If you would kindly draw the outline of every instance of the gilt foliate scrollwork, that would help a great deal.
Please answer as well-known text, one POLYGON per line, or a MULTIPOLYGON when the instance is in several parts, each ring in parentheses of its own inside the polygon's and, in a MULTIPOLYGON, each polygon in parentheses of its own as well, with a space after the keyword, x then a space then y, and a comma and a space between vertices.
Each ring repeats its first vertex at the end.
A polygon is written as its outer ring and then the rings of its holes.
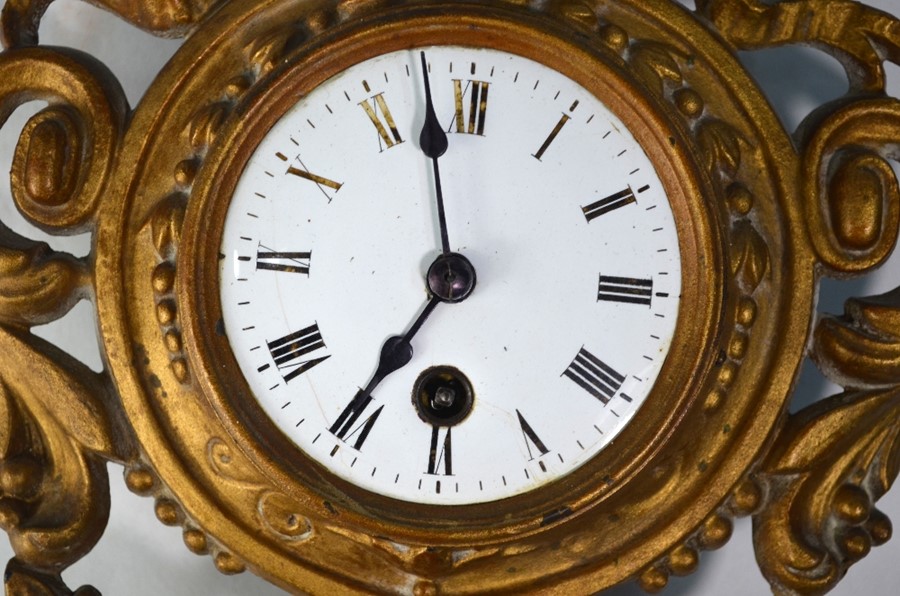
MULTIPOLYGON (((80 300, 93 297, 93 279, 88 261, 51 250, 46 244, 29 241, 0 224, 0 351, 4 356, 0 377, 0 526, 8 532, 16 556, 7 569, 7 588, 11 593, 68 594, 58 575, 89 551, 104 531, 109 510, 107 460, 122 461, 128 443, 113 404, 114 391, 108 374, 92 372, 88 367, 31 332, 32 327, 58 320, 80 300)), ((14 199, 19 210, 34 224, 52 233, 67 234, 93 229, 98 202, 104 195, 124 130, 127 108, 121 89, 106 69, 87 55, 64 49, 29 48, 5 51, 0 57, 0 122, 4 122, 14 109, 31 100, 43 100, 50 104, 30 119, 20 136, 11 172, 14 199)), ((93 588, 81 588, 76 594, 93 594, 93 588)))
POLYGON ((815 332, 814 356, 828 377, 850 388, 840 395, 810 407, 791 418, 779 448, 772 453, 759 476, 768 495, 768 506, 755 516, 755 538, 761 568, 776 590, 805 593, 822 593, 835 585, 851 565, 891 537, 891 521, 873 505, 891 486, 900 471, 900 288, 882 296, 848 301, 844 317, 824 317, 815 332))
POLYGON ((884 59, 900 63, 900 22, 890 15, 852 0, 790 0, 769 4, 756 0, 697 0, 697 11, 711 20, 715 27, 732 43, 740 49, 756 49, 789 44, 812 44, 834 54, 837 58, 850 64, 848 72, 854 87, 870 91, 883 90, 885 84, 884 59))
MULTIPOLYGON (((91 3, 110 11, 136 26, 155 34, 170 37, 179 37, 187 35, 219 0, 162 0, 154 2, 144 2, 133 0, 89 0, 91 3)), ((2 24, 2 42, 5 47, 18 47, 36 45, 38 41, 38 31, 41 19, 53 0, 7 0, 0 16, 2 24)))

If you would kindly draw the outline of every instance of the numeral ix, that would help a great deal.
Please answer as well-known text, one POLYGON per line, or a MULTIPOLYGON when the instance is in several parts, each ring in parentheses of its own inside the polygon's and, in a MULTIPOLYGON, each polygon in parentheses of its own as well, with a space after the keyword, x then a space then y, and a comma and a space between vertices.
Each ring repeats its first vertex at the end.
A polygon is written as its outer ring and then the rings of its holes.
POLYGON ((256 270, 262 270, 275 271, 291 273, 296 273, 308 276, 310 272, 311 252, 283 252, 275 251, 261 244, 257 254, 256 270))

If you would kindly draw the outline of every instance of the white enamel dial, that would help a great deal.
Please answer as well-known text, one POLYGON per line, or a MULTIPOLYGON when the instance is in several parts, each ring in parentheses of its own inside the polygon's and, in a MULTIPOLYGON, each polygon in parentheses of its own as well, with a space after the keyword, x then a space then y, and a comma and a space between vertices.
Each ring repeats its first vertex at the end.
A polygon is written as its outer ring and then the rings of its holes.
POLYGON ((389 53, 363 62, 320 85, 277 122, 248 161, 229 207, 221 245, 220 293, 226 333, 239 366, 262 410, 303 452, 336 475, 364 489, 406 501, 444 505, 490 502, 529 491, 566 476, 607 447, 640 407, 656 383, 675 331, 682 282, 678 239, 673 214, 654 166, 621 121, 579 84, 534 61, 498 51, 444 46, 389 53), (425 274, 442 252, 433 163, 419 143, 427 112, 420 51, 425 51, 435 112, 450 146, 439 162, 450 249, 468 258, 478 277, 470 296, 458 303, 431 302, 425 274), (434 310, 411 337, 412 359, 366 392, 387 339, 405 335, 430 303, 434 310), (425 391, 435 412, 457 408, 461 421, 431 416, 413 395, 418 377, 444 365, 471 383, 472 404, 443 376, 425 391))

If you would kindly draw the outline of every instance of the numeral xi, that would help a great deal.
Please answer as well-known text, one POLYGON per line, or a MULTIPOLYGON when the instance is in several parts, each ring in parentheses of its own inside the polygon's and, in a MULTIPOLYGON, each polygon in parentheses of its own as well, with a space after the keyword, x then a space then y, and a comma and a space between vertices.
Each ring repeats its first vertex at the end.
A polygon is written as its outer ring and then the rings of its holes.
POLYGON ((375 127, 379 137, 380 152, 383 152, 385 147, 389 149, 404 142, 400 134, 394 119, 384 97, 384 93, 380 93, 370 100, 363 101, 359 104, 375 127), (382 123, 382 116, 384 120, 382 123))

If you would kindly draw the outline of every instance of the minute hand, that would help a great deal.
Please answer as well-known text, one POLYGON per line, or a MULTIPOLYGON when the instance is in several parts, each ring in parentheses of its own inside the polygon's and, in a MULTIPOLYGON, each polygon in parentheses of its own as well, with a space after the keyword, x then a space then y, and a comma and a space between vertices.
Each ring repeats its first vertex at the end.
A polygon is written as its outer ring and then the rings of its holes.
POLYGON ((426 110, 426 116, 424 125, 420 135, 420 145, 425 155, 432 159, 435 181, 437 207, 440 229, 443 255, 447 255, 451 253, 448 235, 439 165, 438 159, 447 151, 449 145, 447 136, 437 118, 434 108, 425 53, 421 52, 421 58, 425 90, 426 110))

